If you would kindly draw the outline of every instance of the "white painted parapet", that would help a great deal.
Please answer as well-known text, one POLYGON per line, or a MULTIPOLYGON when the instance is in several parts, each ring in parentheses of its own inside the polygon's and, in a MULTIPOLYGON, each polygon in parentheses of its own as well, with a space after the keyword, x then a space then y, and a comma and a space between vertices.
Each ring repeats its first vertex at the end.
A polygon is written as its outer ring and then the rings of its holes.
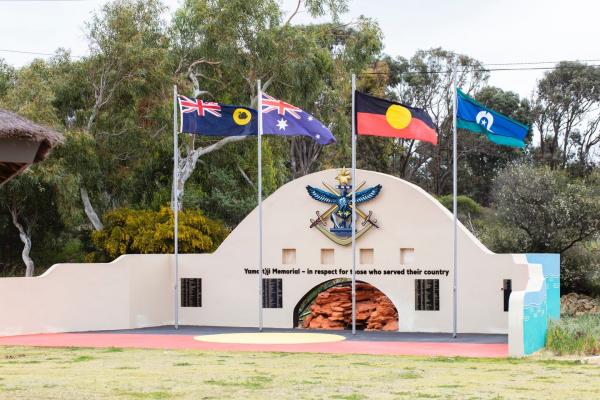
POLYGON ((169 324, 173 322, 173 293, 165 289, 172 285, 171 263, 172 255, 125 255, 109 263, 83 264, 56 264, 40 277, 26 278, 0 278, 0 335, 9 335, 54 332, 127 329, 169 324))

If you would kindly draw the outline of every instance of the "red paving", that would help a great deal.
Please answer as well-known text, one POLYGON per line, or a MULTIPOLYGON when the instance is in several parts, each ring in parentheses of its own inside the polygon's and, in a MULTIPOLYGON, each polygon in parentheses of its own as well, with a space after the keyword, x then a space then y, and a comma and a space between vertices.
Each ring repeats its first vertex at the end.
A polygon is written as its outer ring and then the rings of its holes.
POLYGON ((508 357, 508 344, 492 344, 425 342, 356 341, 348 340, 330 343, 292 344, 229 344, 201 342, 194 340, 194 336, 184 335, 93 333, 57 333, 55 334, 43 334, 0 337, 0 345, 11 346, 72 347, 106 348, 110 347, 156 349, 188 349, 221 351, 278 352, 302 352, 348 354, 392 355, 433 356, 492 357, 508 357))

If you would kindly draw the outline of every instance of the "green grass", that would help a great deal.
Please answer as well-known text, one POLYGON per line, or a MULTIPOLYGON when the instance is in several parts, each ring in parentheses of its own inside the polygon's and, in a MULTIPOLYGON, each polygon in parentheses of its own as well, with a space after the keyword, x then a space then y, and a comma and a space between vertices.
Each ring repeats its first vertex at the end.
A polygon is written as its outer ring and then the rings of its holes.
POLYGON ((94 357, 87 355, 82 355, 78 357, 77 357, 71 361, 73 362, 85 362, 89 361, 94 360, 94 357))
POLYGON ((584 315, 576 317, 564 317, 559 321, 551 321, 549 326, 547 340, 547 349, 558 355, 567 355, 571 354, 586 355, 600 355, 600 315, 584 315))
POLYGON ((600 398, 600 366, 569 360, 547 358, 504 359, 438 358, 387 356, 267 353, 123 349, 114 352, 104 349, 0 347, 0 399, 22 400, 27 399, 219 399, 339 399, 354 400, 383 399, 558 399, 575 398, 579 400, 600 398))
POLYGON ((175 363, 172 365, 180 367, 183 366, 191 366, 192 364, 188 362, 177 362, 179 363, 175 363))

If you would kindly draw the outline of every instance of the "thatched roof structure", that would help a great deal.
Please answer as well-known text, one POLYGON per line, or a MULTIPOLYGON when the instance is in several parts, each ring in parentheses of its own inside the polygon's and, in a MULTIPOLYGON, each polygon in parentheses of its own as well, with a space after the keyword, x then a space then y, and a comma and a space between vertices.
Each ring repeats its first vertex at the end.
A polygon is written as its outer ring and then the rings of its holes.
POLYGON ((64 138, 60 133, 53 130, 37 124, 20 116, 13 112, 4 109, 0 109, 0 139, 5 138, 16 138, 41 143, 35 158, 35 162, 43 160, 47 155, 50 149, 57 144, 62 142, 64 138))
POLYGON ((12 177, 25 169, 32 163, 39 162, 46 158, 52 148, 57 144, 63 141, 62 134, 28 120, 10 111, 0 109, 0 185, 12 177))

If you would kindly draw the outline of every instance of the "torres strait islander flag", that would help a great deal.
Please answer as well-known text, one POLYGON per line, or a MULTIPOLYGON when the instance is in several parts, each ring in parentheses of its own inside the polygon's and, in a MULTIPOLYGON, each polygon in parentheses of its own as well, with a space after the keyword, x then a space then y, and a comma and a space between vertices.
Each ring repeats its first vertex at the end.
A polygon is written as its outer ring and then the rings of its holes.
POLYGON ((437 144, 437 133, 431 118, 424 110, 407 106, 399 103, 379 98, 357 91, 355 92, 356 128, 357 135, 366 135, 392 137, 419 140, 437 144))
POLYGON ((468 130, 472 132, 486 135, 489 140, 497 144, 507 146, 520 148, 525 147, 525 139, 529 130, 527 126, 484 106, 458 89, 457 90, 457 127, 468 130))

